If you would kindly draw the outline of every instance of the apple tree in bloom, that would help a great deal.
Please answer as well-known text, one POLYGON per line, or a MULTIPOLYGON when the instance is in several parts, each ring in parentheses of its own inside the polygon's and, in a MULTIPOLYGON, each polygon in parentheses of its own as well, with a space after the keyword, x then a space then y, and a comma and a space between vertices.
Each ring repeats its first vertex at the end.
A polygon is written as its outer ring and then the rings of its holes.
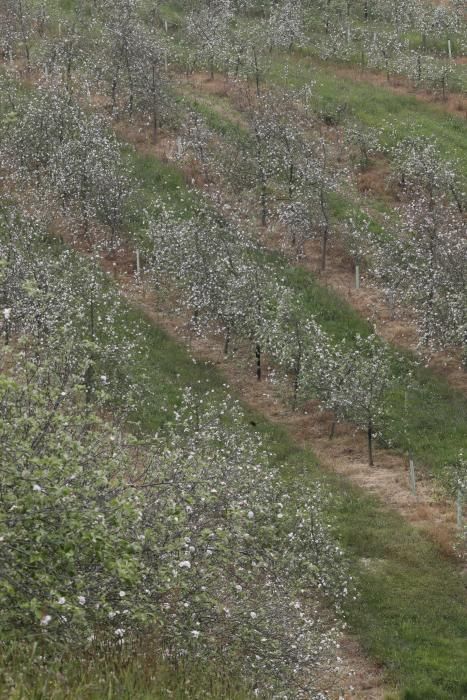
POLYGON ((228 74, 234 79, 242 78, 253 84, 257 98, 261 96, 264 83, 270 67, 272 58, 270 48, 271 40, 269 36, 269 26, 267 18, 261 18, 247 23, 241 22, 236 23, 231 33, 229 49, 228 74))
POLYGON ((194 62, 208 69, 211 79, 214 79, 214 72, 217 67, 225 63, 228 58, 228 48, 230 44, 230 29, 234 15, 231 0, 215 0, 214 1, 198 3, 193 10, 188 13, 185 19, 184 31, 188 43, 192 45, 193 58, 194 62))
POLYGON ((199 333, 220 331, 224 336, 224 349, 226 354, 234 337, 246 339, 252 343, 255 357, 257 380, 262 378, 262 340, 274 311, 276 303, 282 292, 282 288, 273 269, 259 265, 254 258, 255 250, 251 242, 239 226, 225 220, 217 220, 213 213, 205 209, 201 223, 193 219, 185 220, 176 219, 170 212, 166 212, 150 225, 149 273, 156 283, 156 289, 162 286, 175 287, 179 295, 178 310, 190 314, 191 323, 199 333))
POLYGON ((444 159, 436 142, 423 137, 410 136, 397 144, 391 153, 394 174, 402 191, 409 199, 416 199, 421 196, 427 199, 430 207, 443 207, 446 198, 453 200, 461 214, 464 208, 462 188, 457 174, 459 167, 458 163, 444 159))
POLYGON ((159 481, 165 486, 153 489, 151 504, 143 511, 142 525, 146 534, 144 549, 149 571, 158 571, 158 576, 143 580, 161 611, 161 635, 173 654, 182 657, 189 652, 194 658, 221 657, 224 664, 233 669, 240 659, 244 678, 253 679, 260 693, 293 692, 295 697, 316 697, 315 663, 324 663, 331 650, 333 634, 328 625, 325 634, 320 618, 321 600, 338 608, 349 586, 340 550, 330 540, 321 510, 327 499, 319 485, 285 491, 258 436, 247 428, 238 405, 230 401, 215 402, 210 396, 186 391, 172 427, 158 438, 150 467, 144 477, 148 482, 159 481), (171 547, 163 545, 166 532, 170 532, 171 547))
POLYGON ((304 318, 301 299, 289 290, 285 290, 278 304, 276 312, 271 322, 265 329, 267 351, 277 364, 285 379, 292 381, 292 405, 295 410, 301 398, 308 395, 308 391, 304 392, 305 386, 304 371, 310 372, 311 363, 314 362, 317 370, 315 377, 317 381, 319 373, 317 358, 323 350, 327 348, 327 342, 326 335, 314 318, 304 318))
POLYGON ((142 447, 133 437, 107 425, 89 409, 79 377, 72 373, 65 382, 48 359, 34 369, 19 355, 14 367, 2 349, 0 389, 1 476, 0 541, 2 549, 0 594, 2 627, 11 638, 35 639, 45 655, 55 649, 91 647, 102 641, 115 648, 156 624, 158 650, 173 663, 189 654, 192 659, 220 661, 231 670, 240 668, 245 678, 264 695, 293 692, 296 698, 318 697, 316 673, 334 667, 343 602, 353 586, 342 554, 325 513, 327 496, 320 484, 285 489, 272 455, 268 454, 234 402, 187 389, 167 426, 142 447))
POLYGON ((85 75, 79 75, 79 71, 83 72, 87 57, 91 51, 92 44, 89 40, 88 25, 90 19, 83 5, 80 3, 75 6, 73 14, 68 18, 61 18, 57 28, 53 24, 53 18, 49 18, 49 24, 47 34, 38 42, 34 52, 34 69, 43 72, 46 82, 49 78, 56 82, 61 82, 71 94, 75 89, 78 93, 89 86, 85 75), (76 78, 82 79, 82 83, 76 78))
POLYGON ((82 262, 68 249, 47 241, 47 234, 42 224, 30 217, 22 216, 13 205, 1 202, 0 211, 0 289, 3 316, 0 321, 4 343, 9 344, 11 340, 26 337, 25 349, 33 362, 41 362, 44 357, 60 357, 65 376, 78 374, 78 367, 84 368, 81 380, 86 389, 88 401, 99 395, 103 388, 112 388, 127 410, 133 406, 134 397, 141 387, 128 378, 129 367, 138 366, 142 353, 141 330, 134 324, 131 335, 119 330, 119 318, 125 317, 125 308, 118 295, 104 275, 93 265, 82 262))
POLYGON ((170 42, 161 29, 158 22, 145 17, 141 3, 130 0, 117 0, 117 2, 103 2, 98 6, 94 20, 95 29, 100 35, 99 41, 84 61, 86 78, 95 88, 98 93, 106 92, 110 99, 109 108, 112 116, 116 118, 122 113, 131 119, 137 117, 147 119, 151 129, 154 142, 158 140, 160 127, 168 117, 172 115, 174 104, 168 76, 168 56, 170 48, 170 42))
POLYGON ((465 222, 456 205, 433 207, 430 198, 422 197, 402 209, 402 219, 400 227, 391 237, 390 242, 374 245, 372 253, 373 261, 372 272, 388 293, 395 296, 397 303, 410 309, 415 316, 421 345, 428 350, 459 346, 465 348, 467 320, 466 314, 467 302, 466 272, 467 244, 465 233, 465 222))
POLYGON ((293 200, 283 209, 281 217, 283 222, 291 233, 291 238, 298 247, 299 252, 303 251, 303 246, 306 240, 316 239, 320 240, 321 252, 320 268, 323 272, 326 267, 328 247, 332 229, 330 206, 330 195, 338 189, 339 183, 336 166, 333 161, 330 144, 322 137, 304 146, 301 160, 297 165, 297 175, 293 193, 293 200))
POLYGON ((357 336, 355 340, 355 346, 347 349, 343 354, 344 361, 340 366, 343 370, 345 378, 344 383, 347 394, 343 401, 345 415, 347 419, 359 426, 367 432, 368 450, 368 462, 371 467, 374 463, 373 452, 373 438, 381 433, 387 419, 387 413, 389 393, 397 381, 392 368, 388 347, 374 335, 366 337, 357 336))
POLYGON ((46 13, 46 3, 36 3, 29 0, 5 0, 0 9, 0 17, 2 28, 2 34, 1 43, 4 56, 10 58, 18 51, 25 60, 28 72, 31 66, 31 45, 33 41, 35 30, 35 25, 45 21, 46 13))
POLYGON ((215 172, 216 166, 214 151, 214 134, 205 121, 196 111, 189 111, 185 118, 181 128, 181 134, 178 138, 176 155, 178 159, 187 162, 194 162, 199 169, 200 167, 206 184, 212 183, 212 173, 215 172))
POLYGON ((373 31, 369 30, 365 37, 365 51, 368 66, 385 70, 387 81, 389 81, 392 73, 406 72, 400 68, 405 64, 408 46, 402 37, 399 29, 390 29, 386 31, 373 31))
POLYGON ((304 13, 302 0, 284 0, 284 1, 273 5, 270 12, 268 34, 271 48, 290 50, 306 43, 306 36, 304 30, 304 13))
POLYGON ((131 174, 121 155, 117 140, 108 129, 106 124, 100 117, 86 114, 62 92, 45 89, 24 97, 19 97, 14 105, 14 118, 7 122, 2 130, 0 141, 2 159, 16 185, 32 186, 39 191, 38 206, 49 196, 60 204, 63 210, 79 216, 77 227, 74 233, 92 243, 98 222, 104 225, 104 244, 111 248, 116 247, 126 224, 129 204, 132 194, 131 174))
POLYGON ((369 166, 372 158, 381 150, 380 141, 380 134, 379 130, 370 127, 366 127, 357 122, 347 124, 345 130, 345 138, 348 143, 356 149, 355 158, 361 171, 365 171, 369 166))
POLYGON ((319 397, 322 407, 333 413, 330 437, 334 435, 336 422, 349 421, 366 431, 368 444, 368 461, 371 467, 374 463, 373 446, 373 438, 381 433, 387 419, 388 402, 390 391, 395 385, 396 379, 391 364, 391 359, 388 347, 374 335, 364 337, 357 335, 352 343, 345 340, 337 344, 331 342, 322 334, 322 341, 314 346, 306 359, 302 380, 304 393, 308 390, 310 397, 319 397))

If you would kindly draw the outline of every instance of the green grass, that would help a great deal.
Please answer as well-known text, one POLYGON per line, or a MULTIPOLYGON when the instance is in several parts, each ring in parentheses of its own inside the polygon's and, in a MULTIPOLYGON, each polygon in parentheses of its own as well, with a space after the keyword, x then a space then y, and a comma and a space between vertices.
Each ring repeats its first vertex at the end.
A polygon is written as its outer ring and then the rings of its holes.
POLYGON ((286 79, 284 72, 285 55, 280 55, 274 60, 268 80, 279 85, 298 88, 311 81, 316 81, 311 105, 319 112, 332 113, 344 105, 348 114, 365 125, 382 129, 382 143, 389 146, 411 133, 436 139, 443 154, 451 160, 457 160, 459 173, 465 175, 467 171, 467 124, 465 120, 447 113, 439 106, 433 103, 424 102, 411 95, 397 94, 381 86, 339 77, 334 73, 332 64, 328 66, 311 58, 299 58, 293 55, 288 55, 288 70, 286 79))
POLYGON ((130 212, 130 232, 137 238, 141 229, 147 223, 147 217, 156 214, 162 204, 182 217, 188 216, 195 211, 199 198, 189 191, 184 175, 176 166, 164 163, 150 155, 136 153, 132 147, 122 144, 123 157, 134 170, 137 195, 130 212))
POLYGON ((162 660, 156 650, 151 648, 146 638, 143 645, 131 645, 119 653, 102 651, 78 659, 65 655, 60 659, 41 662, 37 648, 24 646, 18 646, 12 650, 8 665, 9 680, 3 676, 0 667, 0 696, 14 700, 109 700, 165 700, 170 697, 174 699, 207 700, 245 700, 252 697, 243 687, 240 680, 226 678, 220 669, 213 666, 200 666, 194 667, 180 663, 177 667, 171 666, 162 660))

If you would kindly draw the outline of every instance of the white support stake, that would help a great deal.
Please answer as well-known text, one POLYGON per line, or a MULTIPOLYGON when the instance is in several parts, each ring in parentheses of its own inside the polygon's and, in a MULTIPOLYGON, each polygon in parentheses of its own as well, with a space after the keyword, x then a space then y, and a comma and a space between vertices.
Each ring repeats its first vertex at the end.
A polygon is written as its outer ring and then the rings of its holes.
POLYGON ((47 64, 44 64, 44 69, 45 79, 47 82, 48 78, 48 68, 47 64))
POLYGON ((461 489, 458 489, 457 493, 456 504, 456 521, 458 530, 461 531, 463 530, 463 494, 461 489))
POLYGON ((452 59, 452 54, 451 41, 449 38, 448 43, 448 51, 449 59, 452 59))
POLYGON ((141 273, 140 256, 140 252, 138 248, 136 251, 136 273, 139 280, 141 273))
POLYGON ((416 496, 416 484, 415 467, 414 462, 412 457, 410 455, 409 460, 409 472, 410 484, 412 492, 413 495, 416 496))
POLYGON ((360 268, 359 264, 356 264, 355 267, 355 287, 357 290, 360 289, 360 268))
POLYGON ((165 20, 164 21, 165 32, 168 33, 168 22, 169 21, 165 20))

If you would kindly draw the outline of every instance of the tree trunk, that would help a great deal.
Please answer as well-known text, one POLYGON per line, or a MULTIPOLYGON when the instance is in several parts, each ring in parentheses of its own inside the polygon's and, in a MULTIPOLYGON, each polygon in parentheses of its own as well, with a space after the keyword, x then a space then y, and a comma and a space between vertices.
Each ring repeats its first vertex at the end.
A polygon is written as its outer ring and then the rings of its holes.
POLYGON ((229 348, 230 342, 230 334, 231 336, 230 326, 227 326, 226 331, 224 345, 224 356, 228 355, 229 348))
POLYGON ((261 379, 262 374, 261 365, 261 347, 259 343, 256 343, 255 349, 256 365, 256 376, 258 381, 262 380, 261 379))
POLYGON ((299 371, 295 371, 293 379, 293 410, 295 411, 297 408, 298 399, 299 377, 299 371))
POLYGON ((374 466, 373 453, 373 430, 372 421, 370 418, 368 425, 368 460, 369 466, 374 466))
POLYGON ((266 227, 267 223, 267 204, 266 183, 264 173, 262 174, 261 197, 261 222, 263 227, 266 227))
POLYGON ((326 267, 327 252, 328 236, 328 227, 326 224, 323 234, 322 239, 321 262, 321 271, 324 272, 326 267))
MULTIPOLYGON (((89 358, 89 363, 86 369, 84 378, 85 386, 86 402, 88 405, 91 401, 93 390, 94 373, 93 366, 93 359, 92 352, 89 358)), ((91 342, 95 340, 95 332, 94 301, 91 296, 90 305, 89 330, 91 342)))
POLYGON ((329 232, 329 219, 327 210, 326 206, 325 195, 324 190, 322 185, 320 191, 320 207, 321 211, 324 221, 324 228, 322 238, 321 263, 321 271, 324 271, 326 267, 327 252, 327 248, 329 232))
POLYGON ((253 48, 254 63, 255 69, 255 73, 256 91, 257 97, 260 97, 260 74, 257 56, 256 48, 253 48))
POLYGON ((117 82, 117 78, 115 75, 112 81, 111 95, 112 101, 112 105, 111 116, 115 116, 114 115, 116 111, 116 104, 117 82))
POLYGON ((153 143, 156 144, 158 139, 158 135, 159 119, 157 103, 157 90, 156 71, 156 67, 153 63, 152 68, 152 83, 151 87, 152 97, 152 110, 153 132, 153 143))

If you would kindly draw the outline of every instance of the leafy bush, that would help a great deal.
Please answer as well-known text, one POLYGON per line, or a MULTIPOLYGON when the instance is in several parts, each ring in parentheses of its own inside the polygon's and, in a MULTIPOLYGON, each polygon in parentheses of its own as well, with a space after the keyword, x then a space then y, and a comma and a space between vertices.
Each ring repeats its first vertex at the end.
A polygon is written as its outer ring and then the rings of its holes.
POLYGON ((286 493, 257 435, 247 433, 239 405, 186 391, 174 422, 144 446, 109 426, 91 411, 79 376, 65 377, 52 362, 32 362, 16 348, 16 364, 10 350, 3 353, 5 373, 0 380, 0 458, 1 624, 10 641, 36 639, 49 649, 78 648, 100 642, 119 647, 150 627, 152 637, 168 659, 209 661, 222 658, 226 668, 239 669, 266 693, 290 689, 297 683, 309 694, 314 692, 317 668, 321 672, 332 661, 342 600, 349 586, 339 547, 334 543, 323 509, 326 499, 318 485, 313 493, 286 493))

